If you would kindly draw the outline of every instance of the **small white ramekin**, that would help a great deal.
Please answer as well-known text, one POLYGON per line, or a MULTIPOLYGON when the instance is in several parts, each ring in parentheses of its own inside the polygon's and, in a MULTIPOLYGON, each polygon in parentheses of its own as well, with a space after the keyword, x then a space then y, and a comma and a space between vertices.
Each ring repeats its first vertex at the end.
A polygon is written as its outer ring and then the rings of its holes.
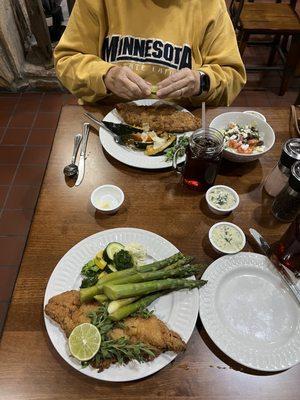
POLYGON ((226 215, 228 214, 237 208, 239 204, 239 196, 235 190, 228 186, 222 185, 215 185, 208 189, 205 195, 205 198, 207 202, 209 209, 214 213, 220 215, 226 215), (211 203, 209 199, 209 195, 212 190, 218 188, 223 188, 227 190, 231 193, 232 193, 236 200, 236 204, 235 204, 231 207, 226 209, 222 209, 218 208, 213 204, 211 203))
POLYGON ((94 207, 101 212, 107 214, 115 214, 124 202, 124 192, 117 186, 108 184, 97 187, 92 193, 91 196, 91 202, 94 207), (109 201, 112 203, 111 207, 101 207, 101 201, 109 201))
POLYGON ((234 254, 239 252, 245 247, 246 241, 246 237, 244 233, 241 228, 234 224, 229 222, 218 222, 211 227, 208 234, 210 243, 213 248, 217 253, 224 254, 234 254), (242 245, 240 249, 236 251, 225 251, 223 250, 215 244, 212 238, 212 233, 215 228, 221 225, 228 225, 233 227, 238 230, 242 237, 242 245))

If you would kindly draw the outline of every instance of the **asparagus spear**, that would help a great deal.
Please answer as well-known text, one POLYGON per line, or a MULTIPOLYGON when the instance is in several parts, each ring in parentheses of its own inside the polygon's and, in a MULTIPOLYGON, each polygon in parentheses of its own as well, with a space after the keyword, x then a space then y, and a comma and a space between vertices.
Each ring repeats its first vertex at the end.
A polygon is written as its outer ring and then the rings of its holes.
POLYGON ((108 301, 108 300, 107 296, 103 294, 99 294, 99 295, 94 296, 94 299, 100 303, 102 304, 103 303, 108 301))
POLYGON ((155 300, 164 294, 165 294, 164 290, 163 292, 157 292, 153 294, 146 296, 139 300, 127 305, 125 305, 117 310, 110 314, 110 318, 111 318, 115 321, 119 321, 125 318, 138 310, 146 308, 149 305, 155 300))
POLYGON ((143 273, 139 272, 131 276, 114 280, 113 283, 115 285, 130 283, 134 283, 143 282, 161 279, 172 278, 183 278, 191 276, 199 272, 201 266, 197 265, 192 265, 182 266, 175 268, 170 269, 167 267, 161 270, 150 272, 143 273))
POLYGON ((137 299, 138 301, 138 297, 133 297, 129 298, 116 300, 110 302, 107 309, 109 314, 111 314, 115 312, 120 308, 128 305, 135 302, 137 299))
POLYGON ((128 277, 129 276, 134 275, 137 271, 142 272, 148 272, 158 270, 164 268, 173 264, 180 263, 177 265, 181 265, 181 263, 186 264, 193 258, 189 257, 186 257, 181 253, 176 253, 176 254, 166 259, 142 266, 135 268, 129 268, 125 270, 114 272, 106 275, 98 281, 96 285, 86 288, 80 289, 80 297, 81 303, 86 302, 91 300, 98 294, 103 293, 103 286, 107 283, 113 281, 118 278, 128 277))
POLYGON ((104 288, 104 293, 109 299, 114 300, 131 297, 140 296, 146 295, 151 293, 163 290, 177 290, 185 288, 192 289, 203 285, 207 282, 200 280, 200 281, 184 279, 172 279, 168 278, 163 280, 157 280, 139 283, 134 283, 118 285, 114 285, 113 283, 105 285, 104 288))

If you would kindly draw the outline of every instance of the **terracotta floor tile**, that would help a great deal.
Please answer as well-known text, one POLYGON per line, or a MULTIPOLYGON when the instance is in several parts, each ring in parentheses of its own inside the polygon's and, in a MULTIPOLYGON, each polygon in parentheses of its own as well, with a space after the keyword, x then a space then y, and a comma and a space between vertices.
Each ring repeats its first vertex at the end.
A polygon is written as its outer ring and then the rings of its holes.
POLYGON ((41 100, 41 96, 36 96, 38 97, 32 96, 34 97, 27 98, 21 97, 21 98, 18 105, 16 109, 16 112, 36 112, 40 105, 41 100))
POLYGON ((8 309, 9 303, 7 302, 0 302, 0 339, 1 337, 4 326, 5 321, 8 309))
POLYGON ((55 129, 56 127, 58 122, 59 114, 58 112, 39 112, 33 128, 36 129, 43 128, 47 128, 47 129, 51 128, 55 129))
POLYGON ((2 209, 5 201, 6 197, 9 187, 10 186, 0 186, 0 209, 2 209))
POLYGON ((11 182, 13 178, 17 165, 0 165, 0 185, 9 185, 11 182))
POLYGON ((53 94, 49 94, 45 95, 41 103, 40 110, 40 112, 60 112, 61 108, 65 103, 65 97, 64 93, 55 93, 53 94))
POLYGON ((33 112, 28 112, 20 110, 16 112, 15 112, 10 122, 10 123, 9 127, 14 128, 28 128, 32 126, 35 117, 35 113, 33 112))
POLYGON ((26 236, 9 236, 5 237, 0 237, 0 249, 5 249, 5 251, 0 251, 0 266, 6 266, 19 265, 22 257, 26 241, 26 236))
POLYGON ((23 146, 2 146, 1 144, 0 149, 0 165, 7 164, 17 164, 21 156, 23 150, 23 146))
POLYGON ((54 138, 55 133, 55 129, 33 129, 31 133, 27 144, 30 145, 42 145, 51 146, 54 138))
POLYGON ((30 128, 8 128, 2 139, 1 145, 23 145, 25 144, 27 139, 30 132, 30 128))
POLYGON ((0 111, 0 127, 6 127, 9 121, 10 117, 10 113, 5 111, 0 111))
MULTIPOLYGON (((8 199, 6 203, 6 209, 34 209, 38 198, 39 192, 39 187, 27 186, 13 186, 10 191, 8 199)), ((1 195, 1 186, 0 188, 0 197, 1 195)))
POLYGON ((0 95, 1 98, 14 98, 12 97, 16 98, 17 96, 17 98, 21 96, 21 93, 4 92, 3 92, 1 92, 0 95))
POLYGON ((21 94, 21 100, 36 99, 40 99, 45 95, 47 95, 47 93, 39 92, 24 92, 22 93, 21 94))
MULTIPOLYGON (((46 167, 46 165, 19 165, 17 173, 14 182, 15 185, 25 185, 40 186, 41 182, 42 182, 46 167)), ((0 176, 1 178, 1 173, 0 176)))
POLYGON ((8 113, 12 112, 15 107, 16 103, 17 103, 18 99, 9 97, 10 98, 4 98, 0 97, 0 112, 8 112, 8 113))
POLYGON ((24 153, 21 161, 21 165, 26 165, 30 164, 35 165, 40 164, 45 165, 47 164, 51 148, 50 146, 44 147, 39 147, 27 146, 24 153))
POLYGON ((16 278, 18 273, 18 267, 16 266, 11 266, 9 267, 0 267, 0 302, 3 302, 10 301, 13 291, 15 283, 16 278))
POLYGON ((11 235, 27 235, 29 230, 33 214, 33 210, 4 210, 0 219, 0 235, 6 236, 11 235))

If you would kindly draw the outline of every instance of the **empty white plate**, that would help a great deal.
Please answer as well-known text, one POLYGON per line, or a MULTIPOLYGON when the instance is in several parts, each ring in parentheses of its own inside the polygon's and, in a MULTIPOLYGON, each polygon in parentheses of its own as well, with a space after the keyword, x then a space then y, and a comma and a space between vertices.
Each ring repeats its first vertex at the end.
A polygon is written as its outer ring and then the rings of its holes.
POLYGON ((292 367, 300 362, 300 308, 294 299, 285 287, 267 257, 253 253, 242 252, 235 255, 222 257, 211 264, 204 274, 202 279, 208 280, 207 284, 200 289, 200 317, 208 334, 215 343, 223 352, 234 360, 250 368, 265 371, 279 371, 292 367))

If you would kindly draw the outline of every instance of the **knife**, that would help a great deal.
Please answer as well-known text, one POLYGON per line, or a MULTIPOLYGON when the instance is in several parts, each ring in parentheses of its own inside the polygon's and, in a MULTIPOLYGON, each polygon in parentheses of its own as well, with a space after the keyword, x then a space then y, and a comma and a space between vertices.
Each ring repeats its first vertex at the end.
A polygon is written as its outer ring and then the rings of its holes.
POLYGON ((83 128, 83 137, 81 147, 79 163, 78 168, 78 176, 76 181, 75 186, 79 186, 84 178, 85 166, 86 151, 88 139, 90 128, 90 124, 88 123, 84 123, 83 128))
POLYGON ((275 268, 275 269, 280 276, 282 280, 294 296, 300 306, 300 291, 296 284, 293 281, 287 272, 286 273, 285 267, 277 258, 272 252, 270 246, 266 240, 254 229, 250 227, 249 231, 262 251, 268 258, 271 262, 275 268))

